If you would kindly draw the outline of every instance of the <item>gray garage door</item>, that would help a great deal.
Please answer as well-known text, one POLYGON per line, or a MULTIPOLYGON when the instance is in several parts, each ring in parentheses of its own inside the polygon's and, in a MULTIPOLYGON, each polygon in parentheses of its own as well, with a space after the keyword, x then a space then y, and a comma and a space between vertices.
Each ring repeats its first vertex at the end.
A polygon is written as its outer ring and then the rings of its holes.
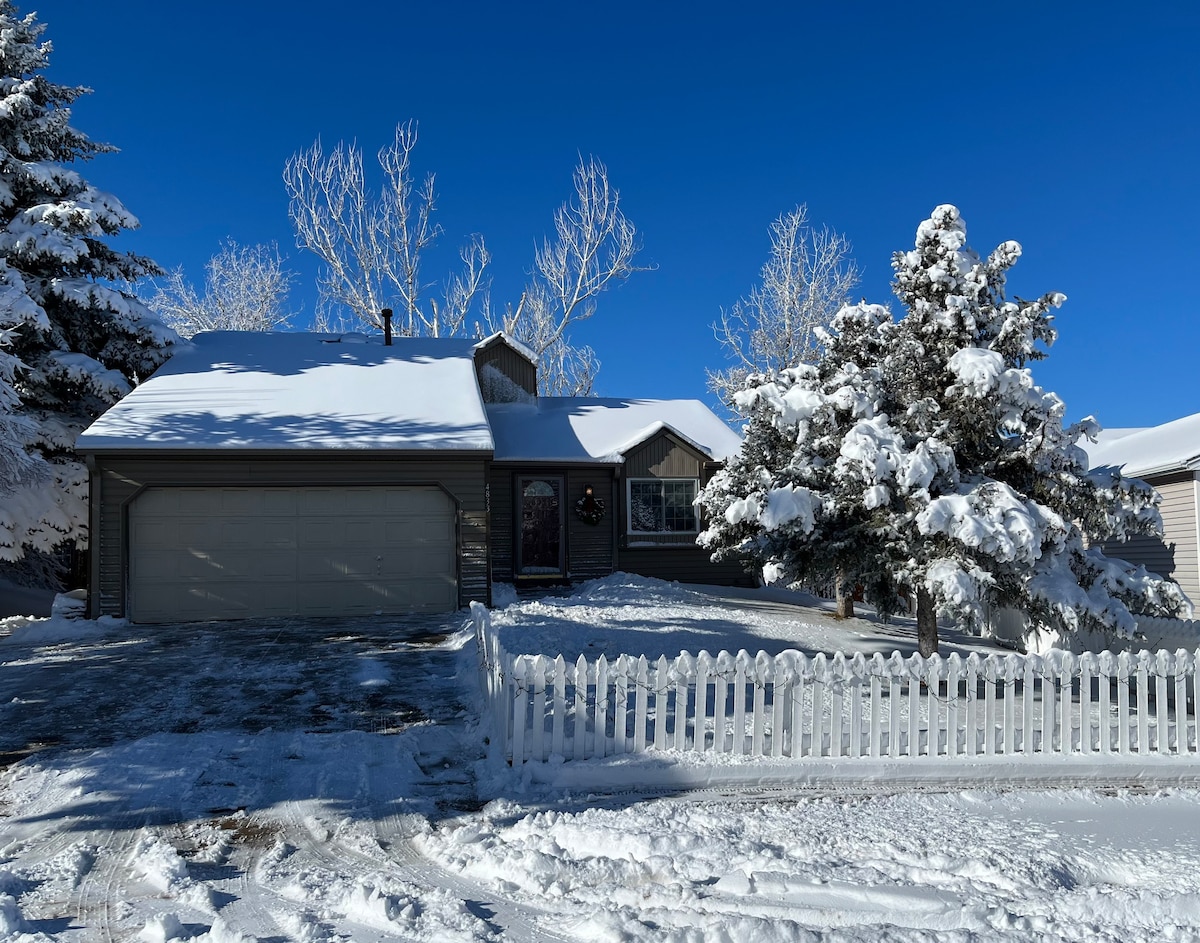
POLYGON ((290 488, 151 488, 135 498, 129 513, 130 618, 137 623, 298 615, 319 616, 352 614, 449 611, 457 607, 455 507, 448 495, 434 487, 298 487, 290 488))

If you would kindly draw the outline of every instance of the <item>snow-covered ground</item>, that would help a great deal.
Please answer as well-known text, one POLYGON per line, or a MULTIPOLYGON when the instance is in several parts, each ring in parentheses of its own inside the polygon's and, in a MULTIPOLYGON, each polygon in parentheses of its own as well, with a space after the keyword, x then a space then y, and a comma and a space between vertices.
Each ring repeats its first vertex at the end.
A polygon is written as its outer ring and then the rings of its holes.
MULTIPOLYGON (((54 619, 0 619, 0 941, 289 941, 783 941, 1200 940, 1200 792, 1052 791, 776 795, 752 800, 716 794, 599 795, 550 789, 488 764, 475 715, 474 657, 462 614, 445 618, 143 626, 54 619)), ((828 649, 891 644, 903 627, 834 622, 825 612, 795 608, 778 595, 755 594, 741 602, 633 578, 588 585, 573 599, 517 603, 497 615, 510 637, 559 639, 558 648, 691 648, 797 646, 828 649)))

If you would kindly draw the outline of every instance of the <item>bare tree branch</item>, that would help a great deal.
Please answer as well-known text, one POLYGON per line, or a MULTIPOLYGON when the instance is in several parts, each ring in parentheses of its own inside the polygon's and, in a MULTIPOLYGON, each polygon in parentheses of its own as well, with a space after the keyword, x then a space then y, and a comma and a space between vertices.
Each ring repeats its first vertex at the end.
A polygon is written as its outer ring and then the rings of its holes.
POLYGON ((185 278, 181 268, 168 272, 164 280, 153 281, 154 293, 145 303, 165 322, 186 338, 204 330, 240 330, 267 331, 288 325, 289 315, 285 308, 295 274, 286 269, 275 245, 240 246, 231 239, 207 262, 203 296, 185 278))
POLYGON ((653 269, 633 264, 642 244, 635 228, 621 210, 618 191, 610 185, 606 166, 594 157, 581 158, 573 174, 574 196, 555 211, 555 241, 545 240, 537 250, 530 281, 516 309, 510 308, 501 321, 503 328, 532 349, 540 357, 539 391, 546 395, 587 395, 592 393, 599 364, 591 348, 574 348, 566 334, 570 325, 593 317, 598 295, 635 272, 653 269))
POLYGON ((295 226, 298 245, 315 253, 326 264, 318 282, 321 299, 317 322, 327 324, 342 320, 344 311, 368 326, 381 328, 380 311, 388 306, 397 312, 396 331, 405 336, 452 336, 461 332, 472 305, 481 293, 486 294, 488 283, 484 273, 491 259, 481 236, 475 235, 461 253, 465 270, 447 280, 442 304, 426 297, 431 284, 421 279, 422 255, 443 233, 432 217, 436 209, 435 177, 429 173, 418 187, 415 182, 411 156, 418 139, 416 124, 411 121, 397 126, 394 141, 376 154, 385 183, 378 197, 368 189, 361 150, 355 144, 340 144, 326 156, 319 141, 288 160, 283 177, 290 197, 289 212, 295 226))
POLYGON ((770 257, 761 269, 761 283, 723 312, 712 328, 732 364, 721 371, 708 371, 708 387, 731 409, 732 395, 743 387, 746 377, 753 373, 771 373, 801 363, 813 362, 821 348, 817 331, 830 323, 859 281, 858 269, 850 258, 851 246, 844 236, 826 228, 814 229, 808 225, 806 206, 801 205, 772 222, 770 257))
POLYGON ((499 314, 492 312, 488 273, 491 257, 482 237, 475 234, 460 251, 462 269, 443 280, 441 298, 429 297, 431 284, 422 280, 422 257, 442 232, 433 219, 437 201, 432 174, 416 186, 411 157, 418 138, 415 123, 398 125, 394 142, 377 154, 386 185, 377 198, 367 189, 361 149, 343 144, 326 156, 319 143, 289 159, 284 173, 298 244, 316 253, 326 265, 319 282, 321 301, 316 315, 319 327, 343 326, 345 313, 367 325, 380 328, 379 312, 386 306, 397 311, 397 333, 415 336, 453 336, 501 328, 532 349, 539 361, 539 390, 545 394, 591 394, 599 364, 591 348, 574 346, 567 334, 570 326, 593 316, 598 295, 642 268, 634 265, 641 239, 620 208, 619 194, 610 184, 606 167, 594 158, 581 158, 573 174, 574 194, 554 214, 554 235, 536 248, 530 279, 519 302, 499 314))

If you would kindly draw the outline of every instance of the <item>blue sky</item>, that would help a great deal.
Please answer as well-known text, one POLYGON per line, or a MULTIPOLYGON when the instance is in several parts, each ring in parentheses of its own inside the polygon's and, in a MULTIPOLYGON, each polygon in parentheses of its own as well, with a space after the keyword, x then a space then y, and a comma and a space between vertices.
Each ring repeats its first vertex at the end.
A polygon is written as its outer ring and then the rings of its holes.
POLYGON ((708 325, 753 284, 767 251, 770 220, 803 201, 815 222, 843 231, 853 243, 867 300, 891 303, 889 256, 911 245, 916 226, 939 202, 959 205, 977 251, 1016 238, 1026 251, 1010 279, 1010 293, 1031 297, 1055 289, 1070 299, 1057 317, 1061 338, 1034 378, 1066 399, 1069 419, 1095 414, 1105 426, 1151 425, 1200 410, 1193 367, 1200 335, 1189 294, 1200 267, 1200 70, 1196 63, 1200 5, 1089 3, 926 4, 866 3, 367 3, 121 0, 23 2, 48 24, 52 78, 96 89, 75 106, 75 126, 122 149, 85 168, 90 181, 116 194, 143 222, 115 243, 202 278, 203 264, 227 237, 244 244, 276 241, 303 277, 293 301, 311 315, 315 263, 294 246, 281 173, 286 158, 321 137, 327 145, 353 137, 370 152, 389 141, 397 121, 420 121, 417 170, 437 172, 444 239, 426 269, 440 279, 467 233, 483 233, 493 253, 495 299, 515 299, 555 208, 567 195, 577 154, 594 154, 607 163, 628 215, 644 234, 644 260, 658 266, 602 297, 596 318, 576 332, 603 361, 598 390, 608 395, 704 396, 704 367, 723 363, 708 325))

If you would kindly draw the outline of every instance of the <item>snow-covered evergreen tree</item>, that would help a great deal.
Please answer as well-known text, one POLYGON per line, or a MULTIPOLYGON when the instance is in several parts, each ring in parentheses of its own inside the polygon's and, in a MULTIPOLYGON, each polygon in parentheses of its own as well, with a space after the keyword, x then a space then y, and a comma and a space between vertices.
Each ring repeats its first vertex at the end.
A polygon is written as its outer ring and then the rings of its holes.
POLYGON ((1005 242, 984 261, 966 246, 966 229, 955 206, 940 206, 918 229, 915 249, 894 256, 895 290, 907 313, 897 322, 879 305, 855 305, 838 312, 818 363, 751 379, 736 400, 749 416, 744 448, 705 489, 700 499, 710 522, 700 541, 720 558, 738 555, 789 576, 829 574, 839 567, 865 587, 868 598, 885 612, 893 611, 902 595, 916 597, 920 651, 936 652, 938 611, 977 626, 989 605, 1021 607, 1038 623, 1068 634, 1087 627, 1126 637, 1136 629, 1136 614, 1177 615, 1192 608, 1177 585, 1100 553, 1099 540, 1156 532, 1161 527, 1156 494, 1147 485, 1112 474, 1090 476, 1079 438, 1099 431, 1093 419, 1065 427, 1063 401, 1034 384, 1028 363, 1042 358, 1056 337, 1050 312, 1066 299, 1055 292, 1033 301, 1007 299, 1004 279, 1022 251, 1015 242, 1005 242))
POLYGON ((0 364, 0 435, 4 435, 3 499, 0 503, 0 560, 17 560, 27 548, 47 551, 67 540, 83 540, 86 535, 87 472, 72 453, 76 434, 166 359, 168 346, 178 338, 132 296, 118 287, 159 271, 150 260, 112 250, 104 240, 138 224, 117 199, 90 186, 70 164, 113 149, 91 141, 70 125, 70 105, 88 89, 54 84, 43 75, 51 47, 40 40, 45 27, 32 14, 21 17, 10 0, 0 0, 0 328, 6 349, 0 364), (44 485, 38 472, 49 472, 52 482, 44 485))

